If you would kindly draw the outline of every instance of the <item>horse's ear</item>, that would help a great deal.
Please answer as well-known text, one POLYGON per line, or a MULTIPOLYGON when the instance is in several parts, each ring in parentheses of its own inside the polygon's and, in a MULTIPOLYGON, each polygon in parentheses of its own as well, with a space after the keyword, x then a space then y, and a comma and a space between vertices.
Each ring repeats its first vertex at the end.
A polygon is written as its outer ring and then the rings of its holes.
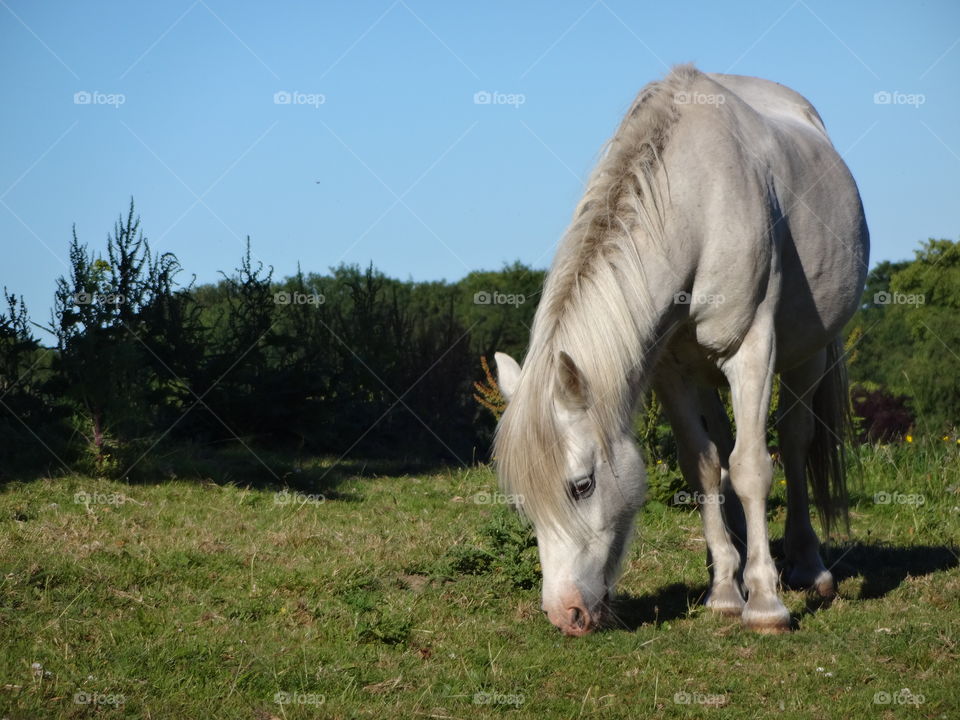
POLYGON ((589 391, 586 379, 572 358, 564 351, 560 351, 558 357, 558 366, 559 370, 558 385, 559 396, 564 405, 570 410, 583 410, 588 406, 589 391))
POLYGON ((508 401, 515 391, 519 383, 521 369, 518 363, 510 356, 501 352, 496 352, 494 356, 497 368, 497 381, 504 399, 508 401))

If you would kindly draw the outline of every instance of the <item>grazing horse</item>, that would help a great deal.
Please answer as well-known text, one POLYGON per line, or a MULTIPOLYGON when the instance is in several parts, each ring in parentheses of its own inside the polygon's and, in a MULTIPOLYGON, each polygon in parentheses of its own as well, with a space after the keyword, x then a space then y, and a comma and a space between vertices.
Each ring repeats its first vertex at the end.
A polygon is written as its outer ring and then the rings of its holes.
POLYGON ((535 528, 543 575, 542 607, 552 623, 569 635, 584 635, 603 621, 645 490, 644 466, 631 429, 636 403, 647 387, 656 392, 674 429, 682 473, 699 498, 712 578, 706 605, 718 612, 740 616, 745 627, 764 632, 788 631, 792 619, 778 595, 778 575, 769 547, 766 507, 773 469, 765 438, 773 378, 779 372, 781 386, 777 423, 787 484, 786 581, 791 586, 811 588, 826 598, 836 592, 833 577, 823 563, 809 515, 808 478, 824 529, 847 515, 842 440, 849 420, 847 386, 839 333, 856 308, 865 282, 869 249, 868 232, 857 187, 810 102, 778 83, 751 77, 702 73, 687 64, 642 89, 601 157, 548 273, 523 367, 507 355, 496 353, 499 384, 508 403, 496 433, 494 454, 500 482, 535 528), (729 385, 736 432, 732 432, 717 389, 729 385))

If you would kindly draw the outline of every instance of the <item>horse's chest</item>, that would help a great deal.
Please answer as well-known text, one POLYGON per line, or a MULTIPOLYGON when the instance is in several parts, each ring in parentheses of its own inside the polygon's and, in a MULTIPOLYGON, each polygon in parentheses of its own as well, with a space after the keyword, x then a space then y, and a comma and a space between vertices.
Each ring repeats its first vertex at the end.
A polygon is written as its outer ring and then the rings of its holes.
POLYGON ((659 363, 669 363, 678 371, 681 376, 699 385, 714 386, 722 386, 726 384, 726 378, 717 366, 718 357, 710 350, 699 343, 692 327, 688 326, 677 331, 674 335, 665 351, 659 359, 659 363))

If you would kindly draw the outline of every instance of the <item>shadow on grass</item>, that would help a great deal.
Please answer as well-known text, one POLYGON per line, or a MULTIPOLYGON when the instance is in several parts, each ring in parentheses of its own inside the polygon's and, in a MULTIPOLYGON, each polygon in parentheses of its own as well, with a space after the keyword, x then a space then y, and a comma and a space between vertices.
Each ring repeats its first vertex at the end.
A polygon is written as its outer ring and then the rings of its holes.
MULTIPOLYGON (((896 546, 884 544, 851 542, 839 546, 821 549, 826 567, 833 573, 837 585, 848 578, 863 578, 856 599, 869 600, 882 598, 900 586, 908 576, 916 577, 954 568, 960 565, 960 548, 943 545, 896 546)), ((822 598, 808 591, 805 607, 793 624, 795 629, 800 618, 830 607, 833 598, 822 598)))
POLYGON ((954 568, 960 565, 960 547, 944 545, 897 546, 885 544, 853 542, 826 549, 824 556, 825 564, 833 573, 838 582, 851 577, 863 577, 859 599, 873 599, 882 597, 898 587, 909 576, 920 576, 954 568))
POLYGON ((355 493, 337 491, 342 484, 353 479, 386 476, 396 477, 434 472, 443 466, 414 459, 373 459, 331 458, 324 460, 313 456, 299 457, 294 453, 282 451, 265 451, 236 443, 213 452, 195 453, 179 449, 168 459, 161 455, 154 464, 158 472, 141 472, 130 476, 131 483, 155 483, 172 479, 195 480, 220 484, 230 484, 257 489, 286 489, 305 494, 322 494, 327 500, 356 501, 360 499, 355 493))
MULTIPOLYGON (((844 580, 853 577, 863 577, 858 599, 872 599, 881 598, 896 588, 909 576, 920 576, 960 566, 960 547, 947 545, 894 545, 888 543, 849 541, 822 546, 821 553, 825 566, 830 570, 838 584, 844 580)), ((771 552, 783 577, 785 573, 783 538, 771 541, 771 552)))
POLYGON ((660 588, 655 592, 639 596, 624 594, 615 598, 611 605, 608 620, 604 629, 634 631, 642 626, 652 624, 656 625, 685 617, 689 614, 690 609, 702 604, 708 590, 706 585, 691 586, 681 583, 674 583, 660 588))
MULTIPOLYGON (((850 577, 863 577, 857 599, 868 600, 881 598, 900 586, 908 576, 920 576, 960 567, 960 548, 946 545, 893 546, 884 544, 852 542, 823 549, 824 562, 834 575, 837 584, 850 577)), ((605 629, 609 631, 624 630, 632 632, 645 625, 655 625, 688 616, 691 608, 702 605, 708 591, 708 586, 674 583, 642 596, 623 595, 614 600, 605 629)), ((832 601, 808 594, 805 610, 800 613, 801 617, 829 607, 832 601)), ((782 539, 772 543, 774 556, 782 558, 782 539)))
MULTIPOLYGON (((120 459, 109 474, 114 479, 134 485, 154 485, 175 481, 229 485, 258 489, 285 489, 305 494, 321 494, 328 500, 355 501, 361 499, 354 493, 337 491, 340 485, 355 478, 427 474, 450 468, 450 463, 432 462, 411 458, 395 458, 373 459, 333 458, 325 459, 310 455, 302 456, 290 450, 266 450, 247 443, 231 442, 204 444, 174 444, 170 446, 148 447, 120 459)), ((68 471, 83 473, 82 463, 75 467, 29 467, 0 473, 0 488, 11 482, 29 482, 40 477, 57 477, 68 471)))

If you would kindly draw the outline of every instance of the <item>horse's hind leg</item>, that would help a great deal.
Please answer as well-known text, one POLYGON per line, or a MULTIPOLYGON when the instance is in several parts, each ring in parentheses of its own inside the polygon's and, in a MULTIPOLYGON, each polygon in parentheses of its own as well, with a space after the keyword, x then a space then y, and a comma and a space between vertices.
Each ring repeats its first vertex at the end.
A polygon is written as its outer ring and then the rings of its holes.
POLYGON ((787 512, 784 545, 787 563, 787 585, 797 589, 812 589, 823 597, 831 597, 836 593, 833 575, 825 568, 819 553, 819 541, 810 521, 806 469, 807 457, 813 441, 816 418, 812 409, 814 393, 824 373, 827 352, 821 350, 817 355, 799 366, 781 374, 780 395, 777 424, 780 440, 780 447, 787 483, 787 512))
POLYGON ((726 452, 715 443, 707 429, 710 422, 708 409, 702 405, 703 392, 683 379, 671 366, 662 366, 658 371, 655 388, 673 428, 677 441, 679 464, 688 485, 701 493, 700 506, 711 574, 711 587, 706 602, 707 606, 719 613, 740 616, 745 603, 739 584, 740 556, 728 532, 723 515, 722 465, 726 463, 726 452))

